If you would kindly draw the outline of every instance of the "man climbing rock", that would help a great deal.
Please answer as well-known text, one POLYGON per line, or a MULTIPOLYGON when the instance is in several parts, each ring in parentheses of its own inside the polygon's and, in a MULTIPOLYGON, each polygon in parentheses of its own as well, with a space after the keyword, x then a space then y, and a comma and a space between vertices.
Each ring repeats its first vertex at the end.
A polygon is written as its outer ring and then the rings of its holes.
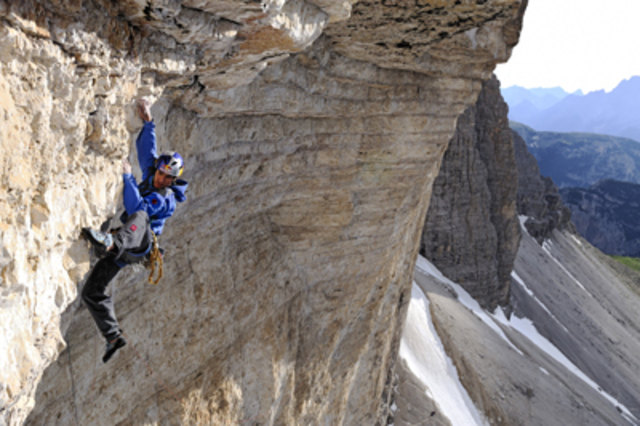
POLYGON ((123 175, 124 185, 123 194, 125 211, 120 218, 123 225, 116 230, 105 232, 84 228, 82 233, 92 244, 101 258, 93 268, 82 291, 82 297, 106 341, 106 350, 102 361, 106 363, 119 348, 123 347, 126 343, 116 318, 112 298, 105 293, 109 283, 124 266, 144 261, 152 249, 154 236, 161 235, 165 221, 175 212, 177 202, 184 202, 186 198, 187 181, 179 179, 184 169, 184 161, 177 152, 168 152, 157 156, 156 148, 155 124, 152 118, 148 101, 142 99, 137 101, 137 112, 144 124, 136 141, 136 146, 139 164, 143 174, 141 183, 137 184, 132 172, 130 163, 125 159, 123 163, 123 175))

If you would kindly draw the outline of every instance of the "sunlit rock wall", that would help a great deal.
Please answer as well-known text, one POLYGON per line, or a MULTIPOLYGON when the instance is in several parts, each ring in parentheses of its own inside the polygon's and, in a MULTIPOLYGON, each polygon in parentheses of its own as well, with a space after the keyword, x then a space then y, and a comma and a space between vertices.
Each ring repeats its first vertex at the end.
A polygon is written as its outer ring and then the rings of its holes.
POLYGON ((419 238, 433 182, 458 115, 475 100, 483 82, 516 42, 525 1, 442 1, 423 4, 324 2, 261 3, 192 1, 106 2, 97 1, 0 2, 0 132, 2 148, 1 271, 0 416, 8 424, 29 423, 242 423, 321 423, 372 424, 385 417, 385 390, 393 365, 419 238), (104 345, 77 294, 91 261, 86 244, 78 240, 80 226, 99 224, 119 207, 120 159, 134 156, 132 141, 140 125, 130 105, 141 94, 153 99, 160 149, 177 148, 187 159, 186 177, 191 183, 188 201, 169 222, 161 244, 167 248, 163 281, 155 288, 145 283, 146 271, 129 268, 112 285, 117 313, 130 343, 105 367, 99 359, 104 345))

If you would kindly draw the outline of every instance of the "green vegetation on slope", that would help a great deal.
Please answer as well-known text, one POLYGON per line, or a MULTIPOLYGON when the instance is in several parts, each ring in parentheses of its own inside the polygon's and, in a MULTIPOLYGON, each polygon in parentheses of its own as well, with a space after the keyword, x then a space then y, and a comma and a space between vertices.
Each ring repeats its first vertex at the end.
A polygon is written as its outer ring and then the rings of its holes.
POLYGON ((631 257, 619 256, 610 256, 614 259, 623 264, 631 269, 635 270, 640 272, 640 258, 631 257))

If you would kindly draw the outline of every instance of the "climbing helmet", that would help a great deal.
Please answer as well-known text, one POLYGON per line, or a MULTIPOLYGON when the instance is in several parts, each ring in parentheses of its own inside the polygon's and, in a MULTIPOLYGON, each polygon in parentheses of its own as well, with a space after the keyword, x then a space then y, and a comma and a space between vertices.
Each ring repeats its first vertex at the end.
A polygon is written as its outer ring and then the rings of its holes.
POLYGON ((184 169, 184 161, 182 157, 176 151, 162 153, 157 159, 156 162, 156 168, 166 174, 175 177, 179 177, 182 173, 184 169))

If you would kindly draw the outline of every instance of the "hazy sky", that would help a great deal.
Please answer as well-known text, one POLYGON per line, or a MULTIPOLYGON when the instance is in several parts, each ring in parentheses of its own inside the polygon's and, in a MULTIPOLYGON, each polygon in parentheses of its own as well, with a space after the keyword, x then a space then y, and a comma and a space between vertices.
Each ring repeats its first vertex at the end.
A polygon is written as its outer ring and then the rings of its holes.
POLYGON ((570 92, 581 89, 585 92, 603 89, 610 91, 622 80, 640 74, 640 0, 529 0, 520 40, 508 62, 497 67, 496 72, 503 88, 515 85, 531 88, 559 86, 570 92))

